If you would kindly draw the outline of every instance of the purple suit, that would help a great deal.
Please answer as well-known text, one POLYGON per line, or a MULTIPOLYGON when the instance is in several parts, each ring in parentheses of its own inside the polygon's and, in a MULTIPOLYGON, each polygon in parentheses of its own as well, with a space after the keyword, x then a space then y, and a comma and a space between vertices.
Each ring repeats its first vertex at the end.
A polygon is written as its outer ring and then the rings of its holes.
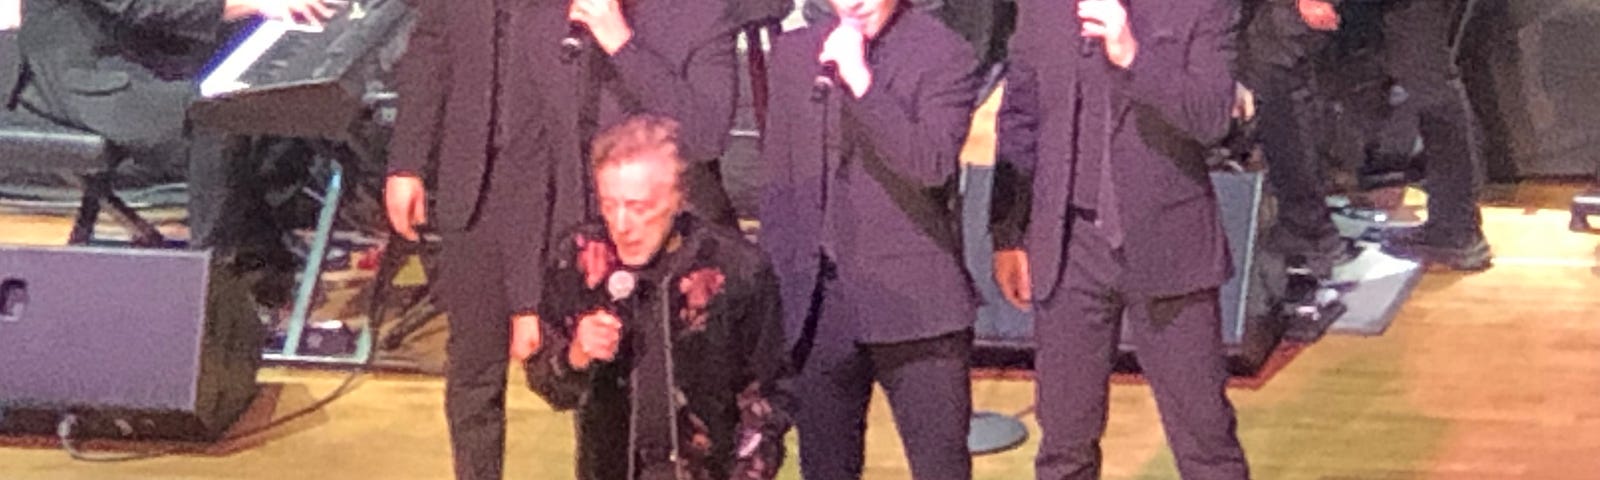
POLYGON ((867 62, 874 78, 870 89, 860 99, 839 88, 814 103, 811 86, 820 69, 816 58, 833 25, 820 25, 782 35, 772 46, 771 111, 762 156, 767 175, 761 210, 761 245, 778 270, 787 334, 802 368, 797 395, 802 474, 813 480, 843 480, 860 478, 866 409, 874 381, 884 386, 907 450, 913 474, 918 479, 967 479, 972 465, 965 445, 971 403, 967 366, 977 299, 962 261, 958 197, 959 155, 968 129, 977 89, 974 54, 963 40, 927 14, 902 9, 868 45, 867 62))
POLYGON ((1101 453, 1098 443, 1106 424, 1107 383, 1121 330, 1127 329, 1154 392, 1180 472, 1185 479, 1245 479, 1249 472, 1235 433, 1234 412, 1223 391, 1226 380, 1217 289, 1231 274, 1227 248, 1203 154, 1227 132, 1234 91, 1232 28, 1237 16, 1237 0, 1127 1, 1132 32, 1140 47, 1126 70, 1109 63, 1102 48, 1082 46, 1074 1, 1020 0, 1019 26, 1012 43, 1012 68, 998 122, 997 183, 992 221, 997 249, 1022 248, 1029 254, 1034 292, 1038 415, 1043 436, 1035 465, 1039 480, 1098 479, 1101 453))
MULTIPOLYGON (((1141 49, 1129 70, 1109 75, 1111 87, 1117 91, 1111 140, 1114 179, 1125 238, 1130 288, 1148 297, 1179 294, 1222 285, 1231 275, 1227 248, 1203 156, 1206 148, 1227 134, 1234 89, 1231 35, 1217 29, 1232 23, 1237 0, 1185 0, 1134 10, 1131 21, 1141 49)), ((1014 169, 1021 177, 1031 179, 1031 206, 996 200, 994 237, 997 249, 1028 247, 1036 301, 1047 301, 1058 287, 1062 267, 1061 248, 1068 236, 1069 185, 1094 179, 1073 179, 1072 139, 1080 135, 1093 138, 1104 134, 1099 119, 1082 125, 1073 122, 1074 87, 1080 75, 1097 74, 1105 62, 1103 52, 1087 58, 1080 55, 1075 2, 1021 0, 1017 32, 1011 41, 1013 73, 1009 75, 999 122, 998 168, 1014 169)))

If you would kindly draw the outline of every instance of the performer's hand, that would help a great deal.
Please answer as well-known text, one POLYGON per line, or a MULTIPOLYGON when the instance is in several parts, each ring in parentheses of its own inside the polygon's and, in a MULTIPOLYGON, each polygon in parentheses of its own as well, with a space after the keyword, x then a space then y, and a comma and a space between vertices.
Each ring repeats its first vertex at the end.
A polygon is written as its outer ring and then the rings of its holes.
POLYGON ((1332 31, 1337 30, 1341 19, 1335 8, 1328 0, 1297 0, 1297 7, 1302 18, 1307 26, 1315 30, 1326 31, 1332 31))
POLYGON ((1234 104, 1232 111, 1232 117, 1241 121, 1248 121, 1254 118, 1256 109, 1254 96, 1253 92, 1240 83, 1236 83, 1236 92, 1234 104))
POLYGON ((1003 296, 1011 303, 1019 309, 1026 311, 1031 309, 1032 302, 1031 298, 1032 286, 1028 260, 1026 252, 1021 249, 1008 249, 994 252, 993 263, 995 279, 1003 296))
POLYGON ((511 358, 518 363, 524 362, 536 352, 537 352, 541 345, 540 319, 537 315, 526 314, 524 315, 515 315, 510 318, 512 330, 509 353, 511 358))
POLYGON ((609 55, 614 54, 624 46, 633 37, 633 32, 621 10, 618 0, 572 0, 569 9, 569 20, 581 23, 588 27, 598 46, 609 55))
POLYGON ((392 175, 387 178, 385 188, 385 202, 388 219, 394 231, 404 238, 414 242, 420 239, 415 226, 427 223, 426 206, 426 192, 421 178, 405 175, 392 175))
POLYGON ((10 30, 20 28, 22 21, 22 1, 16 0, 14 1, 0 2, 0 30, 10 30))
POLYGON ((839 78, 856 98, 861 98, 871 86, 872 76, 865 59, 866 36, 863 32, 863 27, 856 21, 846 19, 829 34, 818 57, 819 63, 825 64, 831 61, 837 65, 839 78))
POLYGON ((1119 0, 1080 0, 1078 4, 1078 14, 1082 22, 1081 37, 1102 40, 1108 60, 1119 67, 1126 68, 1130 65, 1137 53, 1138 45, 1130 26, 1127 10, 1119 0))
POLYGON ((329 18, 337 12, 330 6, 343 3, 348 0, 226 0, 224 7, 224 20, 231 21, 252 16, 259 16, 270 20, 290 21, 313 26, 320 26, 322 20, 329 18))
POLYGON ((613 313, 602 310, 598 310, 584 315, 579 319, 575 334, 569 349, 568 358, 569 363, 575 370, 586 370, 593 360, 611 361, 617 352, 621 336, 622 323, 613 313))

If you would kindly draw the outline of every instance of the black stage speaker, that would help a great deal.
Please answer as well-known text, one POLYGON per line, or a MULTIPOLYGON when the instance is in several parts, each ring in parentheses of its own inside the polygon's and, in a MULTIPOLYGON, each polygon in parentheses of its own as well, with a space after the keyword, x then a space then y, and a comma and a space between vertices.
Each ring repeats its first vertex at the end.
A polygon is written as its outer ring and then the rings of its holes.
MULTIPOLYGON (((1279 256, 1266 251, 1257 244, 1271 218, 1267 204, 1264 200, 1264 172, 1212 172, 1211 179, 1216 193, 1235 275, 1220 288, 1220 305, 1222 316, 1222 339, 1227 352, 1229 369, 1234 374, 1248 375, 1256 372, 1280 340, 1284 327, 1276 307, 1282 297, 1287 280, 1284 262, 1279 256)), ((1137 363, 1137 353, 1124 328, 1119 350, 1125 362, 1137 363)))
POLYGON ((1491 177, 1508 180, 1513 177, 1595 175, 1600 165, 1600 94, 1600 48, 1600 0, 1476 0, 1474 13, 1467 23, 1458 61, 1463 68, 1464 80, 1486 134, 1486 157, 1491 177))
MULTIPOLYGON (((1282 298, 1287 279, 1283 260, 1259 247, 1257 243, 1272 216, 1264 194, 1264 174, 1260 172, 1219 172, 1211 174, 1236 275, 1220 288, 1222 319, 1222 338, 1228 354, 1230 372, 1243 375, 1255 373, 1277 344, 1283 331, 1283 324, 1274 307, 1282 298)), ((984 300, 975 327, 974 365, 1031 368, 1033 321, 1031 315, 1011 307, 999 293, 993 281, 990 242, 986 229, 991 191, 996 171, 986 167, 967 169, 965 216, 968 266, 984 300)), ((1119 367, 1137 368, 1137 353, 1125 337, 1119 348, 1119 367)))
POLYGON ((51 434, 66 413, 78 415, 74 436, 144 439, 214 440, 227 430, 253 400, 265 331, 254 312, 242 282, 226 268, 214 268, 209 253, 185 251, 0 245, 0 418, 0 432, 51 434))

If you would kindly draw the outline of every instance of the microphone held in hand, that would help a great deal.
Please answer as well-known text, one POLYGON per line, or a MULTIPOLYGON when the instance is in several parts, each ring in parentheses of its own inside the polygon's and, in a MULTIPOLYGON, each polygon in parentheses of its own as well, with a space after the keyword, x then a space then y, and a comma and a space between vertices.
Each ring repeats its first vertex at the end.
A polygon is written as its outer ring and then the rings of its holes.
MULTIPOLYGON (((607 278, 604 285, 604 290, 609 300, 598 307, 598 309, 610 313, 620 323, 618 327, 619 339, 627 336, 627 324, 633 313, 635 294, 642 286, 636 274, 630 271, 620 269, 611 273, 607 278)), ((601 363, 608 363, 615 360, 615 352, 610 359, 595 357, 594 361, 601 363)))
POLYGON ((813 81, 813 89, 811 99, 814 102, 820 102, 824 100, 835 87, 837 83, 838 71, 838 67, 836 62, 830 60, 822 64, 819 73, 813 81))
POLYGON ((632 296, 637 284, 637 278, 633 273, 626 270, 617 270, 609 276, 606 286, 608 294, 613 302, 619 302, 632 296))
POLYGON ((590 41, 592 36, 585 24, 578 22, 569 22, 569 32, 560 42, 562 57, 564 61, 569 62, 577 58, 582 52, 590 41))

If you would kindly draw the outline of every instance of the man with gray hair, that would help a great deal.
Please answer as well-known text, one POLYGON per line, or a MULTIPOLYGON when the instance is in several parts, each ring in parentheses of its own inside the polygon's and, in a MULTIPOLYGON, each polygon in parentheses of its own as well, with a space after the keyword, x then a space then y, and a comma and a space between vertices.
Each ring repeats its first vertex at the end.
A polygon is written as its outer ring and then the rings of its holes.
POLYGON ((578 410, 578 478, 583 480, 662 479, 769 479, 775 477, 784 456, 783 438, 790 424, 791 401, 777 383, 790 372, 781 319, 776 276, 763 254, 733 229, 710 223, 686 211, 680 179, 686 165, 678 152, 678 123, 661 116, 634 116, 597 136, 592 151, 592 176, 604 222, 586 223, 557 238, 544 275, 544 293, 538 310, 544 346, 526 365, 530 387, 558 410, 578 410))

